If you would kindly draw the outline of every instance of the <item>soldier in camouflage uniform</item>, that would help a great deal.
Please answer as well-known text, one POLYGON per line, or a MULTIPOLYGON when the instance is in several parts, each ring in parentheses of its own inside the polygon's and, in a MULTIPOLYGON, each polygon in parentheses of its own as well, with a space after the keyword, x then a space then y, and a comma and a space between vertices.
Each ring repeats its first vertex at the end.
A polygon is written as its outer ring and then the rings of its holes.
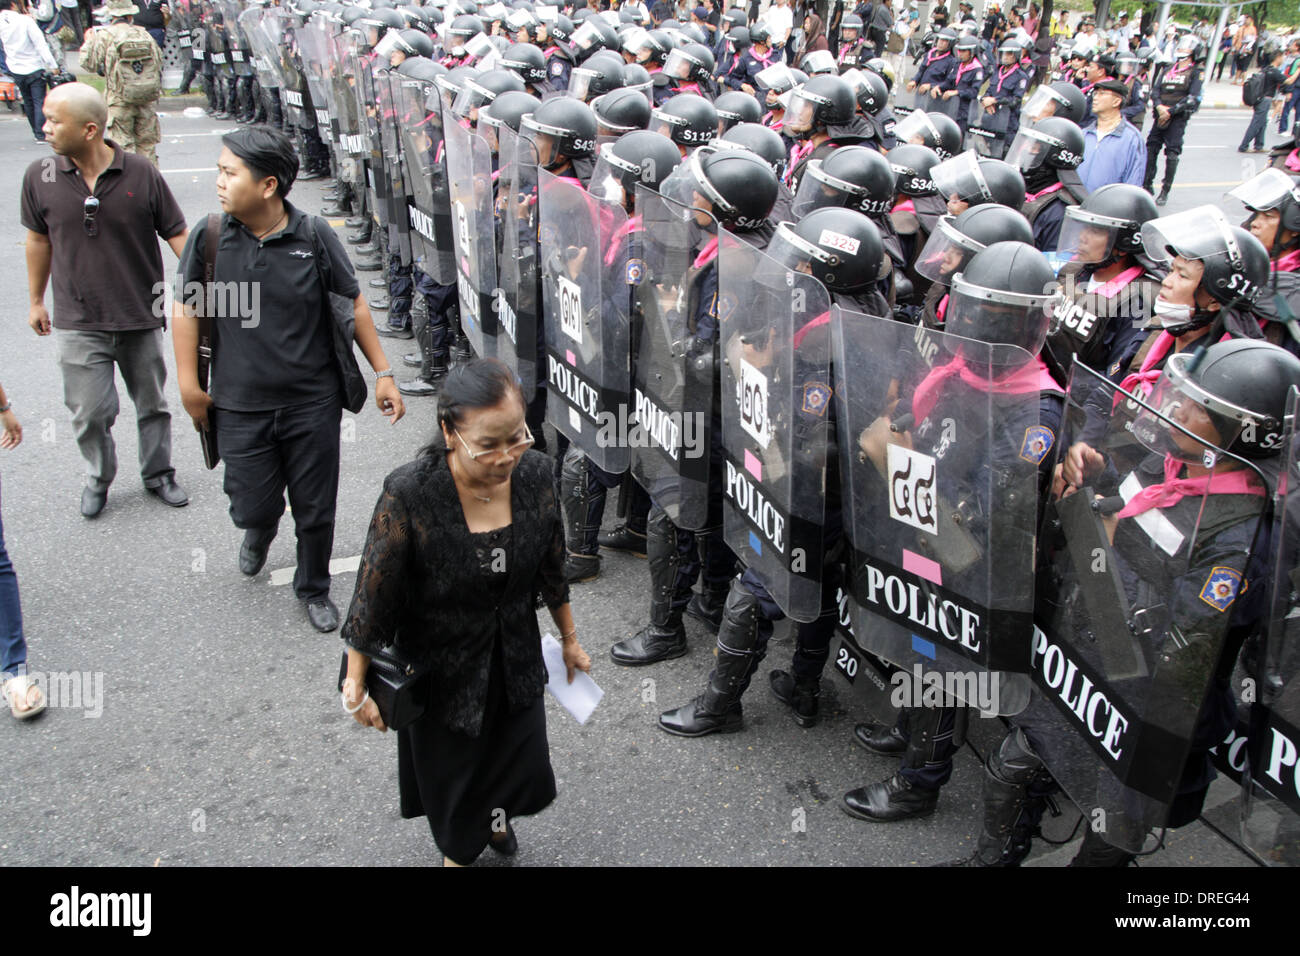
POLYGON ((162 55, 157 45, 146 30, 130 22, 138 9, 130 0, 111 0, 102 10, 110 19, 109 25, 88 32, 81 53, 81 64, 106 78, 105 90, 109 116, 106 134, 125 150, 144 156, 157 165, 156 147, 161 135, 155 105, 161 93, 162 55), (117 66, 125 59, 125 68, 132 68, 137 76, 158 78, 155 90, 151 98, 143 102, 139 86, 129 87, 117 66), (145 48, 140 41, 148 41, 151 47, 145 48))

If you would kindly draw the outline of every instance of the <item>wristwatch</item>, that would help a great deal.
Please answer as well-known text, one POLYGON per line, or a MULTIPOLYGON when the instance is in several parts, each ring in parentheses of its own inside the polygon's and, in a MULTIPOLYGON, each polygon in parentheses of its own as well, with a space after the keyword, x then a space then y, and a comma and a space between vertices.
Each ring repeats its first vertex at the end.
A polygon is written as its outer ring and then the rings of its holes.
POLYGON ((11 410, 12 406, 11 402, 0 407, 0 413, 5 413, 11 410))
POLYGON ((394 376, 394 371, 390 368, 376 373, 376 379, 387 377, 392 379, 394 376))

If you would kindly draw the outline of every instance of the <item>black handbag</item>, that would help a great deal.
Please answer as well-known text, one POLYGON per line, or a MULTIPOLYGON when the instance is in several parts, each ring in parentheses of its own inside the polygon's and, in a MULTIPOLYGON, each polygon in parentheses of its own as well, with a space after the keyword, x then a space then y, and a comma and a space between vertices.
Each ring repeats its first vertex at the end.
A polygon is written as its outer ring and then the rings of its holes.
MULTIPOLYGON (((366 685, 370 699, 374 701, 386 726, 394 730, 402 730, 423 716, 427 708, 429 685, 429 668, 403 658, 391 646, 372 655, 366 677, 366 685)), ((337 689, 342 693, 347 674, 349 654, 345 649, 343 653, 337 689)))
POLYGON ((327 313, 336 365, 339 372, 344 394, 343 407, 353 413, 359 413, 365 405, 369 394, 369 389, 363 376, 353 348, 355 336, 355 303, 341 295, 330 291, 323 270, 323 248, 317 234, 316 216, 309 216, 308 221, 317 272, 321 282, 324 309, 327 313))
MULTIPOLYGON (((198 342, 197 375, 199 386, 204 392, 208 392, 213 338, 212 316, 208 312, 221 230, 221 220, 217 214, 208 214, 204 238, 204 295, 196 310, 198 329, 198 342)), ((214 469, 220 460, 214 417, 215 408, 210 406, 208 412, 208 428, 198 430, 205 466, 209 470, 214 469)))

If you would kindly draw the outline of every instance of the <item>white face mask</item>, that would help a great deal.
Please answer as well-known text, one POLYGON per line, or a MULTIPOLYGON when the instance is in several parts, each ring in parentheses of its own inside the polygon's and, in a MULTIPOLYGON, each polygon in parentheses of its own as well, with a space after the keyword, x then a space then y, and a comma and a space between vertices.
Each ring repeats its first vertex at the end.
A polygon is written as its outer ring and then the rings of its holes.
POLYGON ((1187 324, 1192 319, 1193 307, 1189 305, 1179 305, 1168 302, 1158 296, 1153 304, 1154 314, 1160 319, 1162 327, 1167 329, 1187 324))

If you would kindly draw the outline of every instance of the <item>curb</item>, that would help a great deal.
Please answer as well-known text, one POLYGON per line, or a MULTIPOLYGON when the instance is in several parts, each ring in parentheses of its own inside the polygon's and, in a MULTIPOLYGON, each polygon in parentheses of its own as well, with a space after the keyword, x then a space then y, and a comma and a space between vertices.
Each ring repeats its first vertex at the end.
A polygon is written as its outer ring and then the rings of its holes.
POLYGON ((155 111, 161 113, 171 113, 180 112, 192 106, 202 107, 207 105, 207 98, 201 93, 192 93, 183 95, 164 95, 156 104, 155 111))

